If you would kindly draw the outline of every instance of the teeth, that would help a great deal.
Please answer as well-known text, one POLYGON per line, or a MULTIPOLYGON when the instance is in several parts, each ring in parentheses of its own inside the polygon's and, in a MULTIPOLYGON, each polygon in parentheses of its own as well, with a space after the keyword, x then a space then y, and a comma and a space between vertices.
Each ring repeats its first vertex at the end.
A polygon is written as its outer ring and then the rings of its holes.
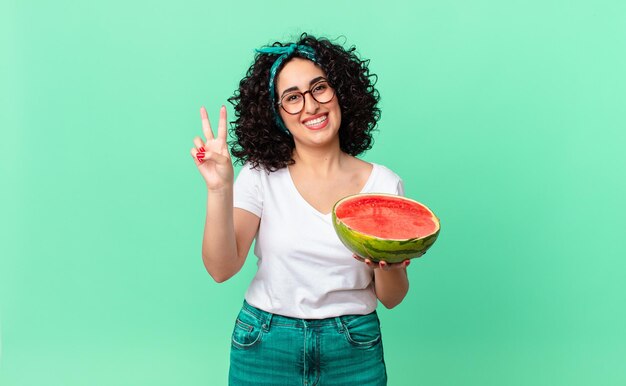
POLYGON ((327 115, 325 115, 323 116, 306 122, 305 125, 309 126, 313 126, 325 121, 327 119, 327 115))

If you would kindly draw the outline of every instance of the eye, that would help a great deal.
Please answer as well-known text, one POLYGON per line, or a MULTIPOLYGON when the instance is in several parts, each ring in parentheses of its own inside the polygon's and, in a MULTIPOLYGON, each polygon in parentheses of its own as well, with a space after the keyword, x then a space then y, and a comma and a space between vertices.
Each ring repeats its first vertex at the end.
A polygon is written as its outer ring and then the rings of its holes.
POLYGON ((291 93, 293 94, 288 94, 283 97, 283 103, 296 103, 301 100, 301 95, 298 93, 291 93))
POLYGON ((312 92, 317 93, 322 92, 328 88, 328 83, 324 82, 322 82, 315 85, 314 86, 312 90, 312 92))

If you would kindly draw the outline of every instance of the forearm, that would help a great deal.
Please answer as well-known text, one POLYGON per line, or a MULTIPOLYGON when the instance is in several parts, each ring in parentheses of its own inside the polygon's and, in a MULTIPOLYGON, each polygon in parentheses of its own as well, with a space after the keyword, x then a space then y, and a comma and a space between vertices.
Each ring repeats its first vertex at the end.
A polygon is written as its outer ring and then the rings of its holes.
POLYGON ((409 286, 406 268, 402 268, 400 269, 394 269, 386 271, 382 269, 375 269, 375 290, 377 297, 386 308, 392 308, 398 305, 404 298, 408 291, 409 286))
POLYGON ((221 191, 215 192, 209 192, 207 196, 207 208, 205 224, 202 247, 202 256, 205 267, 214 280, 218 282, 225 281, 239 271, 242 265, 242 261, 238 255, 233 218, 233 195, 232 186, 221 191))

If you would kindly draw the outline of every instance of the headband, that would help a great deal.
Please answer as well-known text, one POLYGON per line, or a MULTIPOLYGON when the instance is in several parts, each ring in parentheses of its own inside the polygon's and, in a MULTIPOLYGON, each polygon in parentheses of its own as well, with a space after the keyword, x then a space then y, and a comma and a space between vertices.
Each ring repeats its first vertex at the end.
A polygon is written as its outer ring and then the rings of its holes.
POLYGON ((276 104, 274 100, 275 91, 275 87, 274 83, 277 70, 284 61, 287 58, 292 55, 296 51, 308 59, 316 63, 317 61, 314 50, 309 46, 292 43, 292 44, 285 46, 277 46, 265 47, 254 50, 258 53, 272 55, 278 55, 278 57, 275 61, 270 70, 269 88, 270 96, 270 101, 277 125, 286 133, 290 135, 290 133, 285 126, 276 108, 276 104))

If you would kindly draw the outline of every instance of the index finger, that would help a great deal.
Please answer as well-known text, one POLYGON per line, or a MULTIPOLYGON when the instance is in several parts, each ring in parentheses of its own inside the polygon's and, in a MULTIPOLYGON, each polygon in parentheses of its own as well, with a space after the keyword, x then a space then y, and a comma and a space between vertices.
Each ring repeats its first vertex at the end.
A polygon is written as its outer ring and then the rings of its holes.
POLYGON ((214 138, 213 134, 206 109, 203 105, 200 111, 201 115, 202 125, 203 132, 207 141, 214 138))
POLYGON ((218 125, 218 138, 221 139, 226 140, 226 135, 227 131, 226 126, 227 117, 226 108, 223 104, 220 110, 220 117, 218 125))

